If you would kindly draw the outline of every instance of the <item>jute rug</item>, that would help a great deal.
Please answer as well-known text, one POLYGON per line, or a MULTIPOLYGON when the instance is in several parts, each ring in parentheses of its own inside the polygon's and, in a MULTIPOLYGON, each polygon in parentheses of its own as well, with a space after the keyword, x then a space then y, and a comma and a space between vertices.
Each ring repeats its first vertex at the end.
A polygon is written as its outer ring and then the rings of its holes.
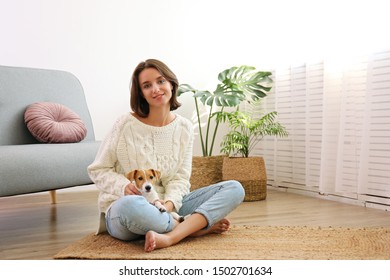
POLYGON ((357 259, 362 260, 375 259, 390 260, 390 228, 349 228, 293 227, 281 226, 275 227, 267 226, 263 227, 257 226, 233 226, 229 231, 223 234, 213 234, 196 238, 186 238, 177 245, 147 253, 143 252, 144 240, 125 242, 114 239, 107 234, 97 235, 91 234, 66 248, 53 257, 57 259, 117 259, 126 260, 130 259, 139 260, 153 259, 190 260, 203 260, 212 259, 216 260, 231 259, 243 259, 254 260, 258 259, 279 260, 291 259, 300 260, 312 259, 317 260, 331 259, 336 260, 346 260, 357 259))

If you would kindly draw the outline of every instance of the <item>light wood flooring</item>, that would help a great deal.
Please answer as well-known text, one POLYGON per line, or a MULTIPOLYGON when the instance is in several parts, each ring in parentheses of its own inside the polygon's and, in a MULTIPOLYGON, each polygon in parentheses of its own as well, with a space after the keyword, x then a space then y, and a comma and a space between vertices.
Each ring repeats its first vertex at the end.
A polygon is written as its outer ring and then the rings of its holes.
MULTIPOLYGON (((97 227, 97 192, 92 186, 87 187, 80 187, 57 191, 57 204, 51 205, 48 193, 34 194, 0 198, 0 260, 9 259, 13 260, 50 259, 58 252, 84 236, 95 231, 97 227)), ((269 190, 266 200, 254 202, 245 202, 229 215, 232 224, 241 225, 260 225, 264 226, 275 225, 294 226, 292 225, 331 227, 357 227, 364 226, 368 227, 383 226, 390 227, 390 212, 357 206, 290 193, 269 190)))

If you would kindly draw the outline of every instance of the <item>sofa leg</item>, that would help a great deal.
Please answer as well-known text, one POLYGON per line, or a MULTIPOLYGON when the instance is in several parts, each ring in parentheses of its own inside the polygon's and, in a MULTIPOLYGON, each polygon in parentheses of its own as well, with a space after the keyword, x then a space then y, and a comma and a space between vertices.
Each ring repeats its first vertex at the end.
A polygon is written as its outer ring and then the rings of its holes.
POLYGON ((52 190, 48 191, 50 192, 50 199, 52 204, 56 204, 56 190, 52 190))

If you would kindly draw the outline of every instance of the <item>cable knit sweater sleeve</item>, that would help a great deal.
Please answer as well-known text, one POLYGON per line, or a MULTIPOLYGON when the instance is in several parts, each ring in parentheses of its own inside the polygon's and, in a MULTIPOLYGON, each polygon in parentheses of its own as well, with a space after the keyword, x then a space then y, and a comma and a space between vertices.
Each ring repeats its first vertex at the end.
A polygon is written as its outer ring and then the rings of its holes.
MULTIPOLYGON (((130 181, 124 176, 124 172, 118 164, 118 160, 116 151, 120 135, 124 124, 128 118, 127 116, 123 116, 117 120, 112 129, 102 143, 94 161, 88 168, 88 172, 90 177, 100 191, 100 196, 110 197, 110 200, 116 200, 124 195, 124 188, 130 181)), ((99 205, 103 211, 109 206, 107 205, 99 205)))

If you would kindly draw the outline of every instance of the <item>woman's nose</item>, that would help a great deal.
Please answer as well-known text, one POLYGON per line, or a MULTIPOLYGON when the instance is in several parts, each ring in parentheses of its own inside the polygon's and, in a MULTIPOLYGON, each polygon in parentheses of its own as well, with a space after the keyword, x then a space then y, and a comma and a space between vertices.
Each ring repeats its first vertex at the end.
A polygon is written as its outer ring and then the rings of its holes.
POLYGON ((158 84, 153 84, 152 88, 153 92, 159 92, 160 88, 158 84))

